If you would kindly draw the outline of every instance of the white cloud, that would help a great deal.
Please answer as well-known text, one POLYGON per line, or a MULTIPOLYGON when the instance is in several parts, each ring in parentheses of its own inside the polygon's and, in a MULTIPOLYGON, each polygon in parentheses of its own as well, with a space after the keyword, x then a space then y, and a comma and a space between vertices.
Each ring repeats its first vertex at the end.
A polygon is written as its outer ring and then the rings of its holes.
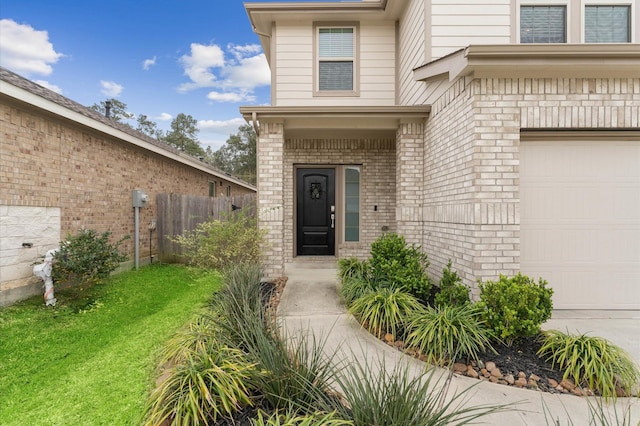
POLYGON ((230 136, 237 133, 240 126, 247 124, 245 120, 239 117, 227 120, 198 120, 198 127, 200 131, 200 135, 199 142, 205 147, 210 146, 213 151, 218 150, 223 145, 224 145, 230 136))
POLYGON ((59 94, 63 94, 63 90, 60 87, 43 80, 34 80, 35 83, 40 85, 59 94))
POLYGON ((246 124, 245 120, 241 118, 236 118, 228 120, 198 120, 198 126, 201 131, 205 132, 230 135, 230 134, 237 133, 238 128, 242 125, 246 124))
POLYGON ((228 44, 226 48, 227 58, 225 58, 225 52, 217 45, 204 45, 193 43, 191 47, 191 53, 180 58, 184 71, 191 81, 178 86, 178 92, 185 92, 201 88, 214 88, 219 90, 209 92, 207 96, 210 100, 218 102, 231 102, 254 101, 256 97, 252 94, 257 87, 270 85, 270 72, 265 56, 261 51, 261 47, 255 44, 243 45, 228 44))
POLYGON ((247 100, 247 96, 243 96, 242 94, 229 92, 225 93, 215 92, 217 91, 211 91, 207 96, 208 99, 219 102, 239 102, 247 100))
POLYGON ((270 76, 270 72, 266 58, 264 54, 260 54, 254 56, 243 58, 234 65, 227 67, 221 72, 224 77, 224 87, 252 90, 260 86, 269 85, 271 80, 270 76))
POLYGON ((28 25, 24 24, 19 24, 12 20, 3 18, 0 22, 0 56, 0 66, 28 76, 32 74, 49 75, 52 73, 53 69, 51 65, 55 63, 64 55, 55 51, 52 44, 49 40, 49 36, 47 31, 39 31, 28 25))
POLYGON ((102 88, 101 93, 109 97, 116 97, 121 94, 123 90, 123 86, 114 82, 101 80, 100 84, 102 88))
POLYGON ((261 45, 257 44, 243 45, 227 44, 227 50, 238 60, 248 56, 260 54, 262 51, 261 45))
POLYGON ((156 56, 154 56, 154 57, 150 59, 146 59, 143 61, 143 65, 142 65, 144 70, 149 70, 152 65, 153 67, 156 63, 156 56))
POLYGON ((212 87, 217 77, 211 72, 211 68, 216 68, 224 66, 224 54, 221 48, 216 45, 204 45, 192 42, 190 55, 184 55, 179 59, 184 68, 184 73, 191 79, 192 83, 187 83, 183 84, 179 87, 179 91, 184 92, 198 88, 205 87, 212 87))
POLYGON ((173 117, 171 114, 162 112, 159 116, 153 118, 159 121, 168 121, 173 119, 173 117))

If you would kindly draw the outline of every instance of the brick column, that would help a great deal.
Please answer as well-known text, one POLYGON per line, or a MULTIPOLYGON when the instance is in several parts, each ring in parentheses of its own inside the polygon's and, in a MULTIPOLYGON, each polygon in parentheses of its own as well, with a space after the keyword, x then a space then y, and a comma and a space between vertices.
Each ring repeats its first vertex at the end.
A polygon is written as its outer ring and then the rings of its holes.
POLYGON ((409 243, 422 244, 422 230, 423 222, 422 211, 424 179, 424 124, 423 120, 415 121, 406 120, 400 123, 396 136, 396 214, 397 230, 409 243))
POLYGON ((257 146, 258 220, 259 227, 266 230, 265 243, 263 247, 263 263, 265 267, 265 278, 270 279, 284 275, 284 223, 283 218, 284 196, 284 175, 283 160, 284 142, 283 121, 278 121, 260 122, 261 128, 257 146))

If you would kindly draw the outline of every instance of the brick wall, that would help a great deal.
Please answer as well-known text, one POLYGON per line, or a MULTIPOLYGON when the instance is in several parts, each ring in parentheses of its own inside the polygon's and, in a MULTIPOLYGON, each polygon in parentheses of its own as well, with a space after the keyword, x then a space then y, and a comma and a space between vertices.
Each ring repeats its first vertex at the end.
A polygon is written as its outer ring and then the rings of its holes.
POLYGON ((519 156, 520 134, 522 129, 579 130, 638 128, 640 121, 640 79, 470 79, 457 80, 435 104, 426 130, 423 246, 432 260, 431 275, 440 276, 442 268, 450 257, 466 283, 474 287, 477 277, 483 280, 496 278, 499 273, 515 274, 520 268, 519 156))
MULTIPOLYGON (((134 236, 133 211, 131 197, 132 189, 143 189, 151 197, 148 206, 140 209, 140 241, 141 253, 148 253, 150 235, 146 227, 155 216, 155 194, 161 192, 200 195, 208 195, 209 179, 232 187, 232 193, 246 193, 249 189, 114 138, 17 102, 0 99, 0 206, 11 206, 53 208, 58 210, 59 231, 58 240, 83 228, 112 232, 114 241, 126 235, 134 236)), ((20 268, 22 276, 17 280, 26 283, 33 278, 23 263, 14 264, 8 257, 0 255, 5 272, 10 268, 20 268)), ((29 250, 32 255, 29 264, 51 247, 33 245, 29 250)), ((12 283, 0 276, 0 289, 17 286, 15 274, 11 273, 12 283)), ((121 246, 133 260, 134 242, 132 237, 121 246)), ((0 253, 7 253, 16 247, 5 247, 8 243, 3 234, 3 246, 0 253)))
MULTIPOLYGON (((261 122, 261 133, 258 144, 258 170, 260 218, 260 226, 267 229, 268 233, 264 251, 267 277, 276 277, 284 273, 284 262, 291 262, 294 256, 295 226, 294 174, 296 165, 313 166, 326 166, 361 165, 361 179, 360 242, 340 242, 340 235, 335 236, 338 241, 336 256, 341 257, 357 256, 364 259, 368 256, 370 244, 381 234, 384 226, 391 231, 395 230, 395 141, 391 139, 290 139, 284 140, 282 122, 261 122)), ((341 184, 338 178, 336 185, 341 184)))
MULTIPOLYGON (((364 259, 369 255, 370 245, 382 232, 383 227, 395 232, 395 143, 393 139, 295 139, 286 141, 284 154, 285 176, 284 187, 285 213, 285 262, 290 262, 294 254, 294 235, 295 229, 294 210, 294 165, 361 165, 360 242, 338 242, 336 256, 341 258, 354 256, 364 259)), ((342 240, 336 231, 336 241, 342 240)), ((342 183, 336 180, 336 186, 342 183)))

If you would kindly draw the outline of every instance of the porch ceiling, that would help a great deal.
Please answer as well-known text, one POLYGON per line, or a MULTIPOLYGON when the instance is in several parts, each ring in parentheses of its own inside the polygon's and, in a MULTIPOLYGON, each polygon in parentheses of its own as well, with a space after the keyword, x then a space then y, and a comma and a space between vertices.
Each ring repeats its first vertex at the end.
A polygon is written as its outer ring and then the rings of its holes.
POLYGON ((246 121, 254 126, 259 135, 259 122, 283 122, 286 138, 309 137, 319 138, 326 137, 335 137, 337 133, 342 137, 356 138, 373 137, 394 137, 400 123, 407 121, 424 121, 428 116, 431 109, 430 105, 414 106, 362 107, 263 107, 241 107, 240 111, 246 121))

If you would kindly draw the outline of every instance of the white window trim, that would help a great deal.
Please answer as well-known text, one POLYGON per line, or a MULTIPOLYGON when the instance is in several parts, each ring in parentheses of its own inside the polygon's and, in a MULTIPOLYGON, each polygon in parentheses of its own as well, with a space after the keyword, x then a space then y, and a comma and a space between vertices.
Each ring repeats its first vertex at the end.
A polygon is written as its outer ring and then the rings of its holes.
POLYGON ((313 28, 313 97, 356 97, 360 96, 359 87, 359 76, 360 72, 359 61, 360 54, 359 49, 359 44, 360 32, 359 23, 355 22, 314 22, 313 28), (353 72, 353 90, 347 91, 323 91, 319 90, 319 64, 320 60, 319 55, 319 28, 353 28, 354 32, 353 72))
POLYGON ((571 18, 573 11, 572 5, 570 0, 547 0, 542 2, 538 1, 538 2, 531 0, 517 0, 516 15, 515 23, 516 27, 517 44, 521 44, 520 33, 520 22, 521 16, 520 12, 522 6, 565 6, 566 14, 566 24, 565 33, 566 39, 564 44, 572 43, 572 29, 571 24, 572 20, 571 18))
POLYGON ((636 43, 637 38, 636 29, 637 21, 639 13, 636 9, 639 9, 634 1, 606 0, 581 0, 580 18, 581 26, 580 42, 585 43, 586 36, 585 11, 586 6, 628 6, 630 9, 630 39, 629 43, 636 43))
POLYGON ((362 176, 363 166, 360 164, 351 164, 342 166, 342 185, 341 183, 342 189, 341 200, 343 207, 342 215, 341 240, 347 244, 356 244, 362 242, 362 228, 363 230, 362 221, 362 202, 363 198, 362 194, 363 190, 363 181, 362 176), (347 212, 346 191, 346 172, 350 167, 358 170, 359 174, 358 215, 358 240, 354 241, 346 241, 346 216, 347 212))

